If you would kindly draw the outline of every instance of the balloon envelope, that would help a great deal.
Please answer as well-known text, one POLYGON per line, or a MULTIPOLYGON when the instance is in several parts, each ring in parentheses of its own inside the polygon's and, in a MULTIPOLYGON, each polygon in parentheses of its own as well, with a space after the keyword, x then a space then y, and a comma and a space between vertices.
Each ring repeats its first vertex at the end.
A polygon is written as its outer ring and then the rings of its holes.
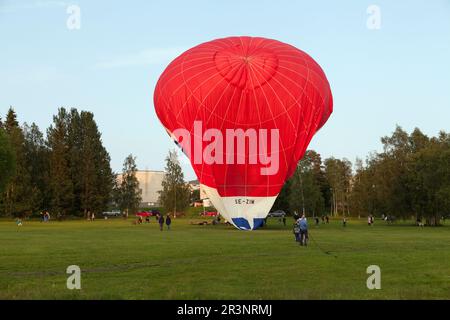
POLYGON ((157 115, 167 131, 189 158, 195 172, 207 195, 221 215, 239 229, 250 230, 260 226, 271 208, 284 183, 295 171, 297 165, 313 136, 327 121, 333 109, 332 95, 329 84, 321 67, 306 53, 288 44, 275 40, 257 37, 229 37, 204 43, 188 50, 172 61, 159 78, 154 95, 154 103, 157 115))

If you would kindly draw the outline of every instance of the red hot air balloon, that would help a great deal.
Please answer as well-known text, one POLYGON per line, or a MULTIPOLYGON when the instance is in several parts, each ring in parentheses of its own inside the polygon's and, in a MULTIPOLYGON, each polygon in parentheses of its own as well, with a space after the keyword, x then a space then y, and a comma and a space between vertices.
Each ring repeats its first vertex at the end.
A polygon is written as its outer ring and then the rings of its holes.
POLYGON ((183 150, 188 157, 199 180, 212 203, 225 218, 239 229, 250 230, 259 227, 271 208, 284 183, 295 171, 297 163, 302 157, 313 136, 327 121, 332 111, 332 96, 329 84, 321 67, 306 53, 290 45, 274 40, 257 37, 230 37, 211 41, 191 48, 173 60, 161 75, 155 89, 154 102, 157 115, 169 134, 183 150))

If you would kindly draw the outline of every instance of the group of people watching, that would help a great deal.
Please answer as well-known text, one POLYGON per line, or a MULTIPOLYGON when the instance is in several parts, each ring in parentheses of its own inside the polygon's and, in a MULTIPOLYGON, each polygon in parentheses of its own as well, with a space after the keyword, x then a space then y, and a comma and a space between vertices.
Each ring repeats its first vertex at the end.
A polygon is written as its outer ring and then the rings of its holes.
MULTIPOLYGON (((169 214, 166 215, 166 219, 162 214, 156 214, 155 217, 157 222, 159 223, 160 231, 163 231, 164 227, 164 224, 166 224, 167 228, 167 230, 170 230, 171 222, 171 218, 169 214)), ((136 224, 141 224, 145 221, 143 221, 143 217, 140 215, 139 214, 137 222, 133 222, 136 224)), ((145 218, 146 223, 150 223, 150 218, 151 217, 147 216, 145 218)))
POLYGON ((163 231, 164 223, 166 224, 167 228, 167 230, 170 230, 171 220, 170 215, 166 215, 166 216, 165 220, 163 215, 157 215, 157 219, 160 227, 160 231, 163 231))
MULTIPOLYGON (((322 216, 321 219, 323 224, 326 224, 324 223, 328 224, 329 222, 329 218, 327 214, 326 216, 322 216)), ((316 216, 314 219, 315 219, 315 224, 318 225, 319 225, 319 217, 316 216)))

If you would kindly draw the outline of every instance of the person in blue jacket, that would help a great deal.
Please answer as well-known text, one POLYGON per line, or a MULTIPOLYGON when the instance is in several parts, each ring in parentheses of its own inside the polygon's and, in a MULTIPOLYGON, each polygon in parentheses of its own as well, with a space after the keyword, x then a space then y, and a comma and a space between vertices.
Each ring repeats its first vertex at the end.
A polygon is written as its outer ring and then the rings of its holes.
POLYGON ((307 220, 304 214, 299 220, 298 223, 300 231, 300 245, 305 246, 307 246, 308 232, 308 227, 307 220))

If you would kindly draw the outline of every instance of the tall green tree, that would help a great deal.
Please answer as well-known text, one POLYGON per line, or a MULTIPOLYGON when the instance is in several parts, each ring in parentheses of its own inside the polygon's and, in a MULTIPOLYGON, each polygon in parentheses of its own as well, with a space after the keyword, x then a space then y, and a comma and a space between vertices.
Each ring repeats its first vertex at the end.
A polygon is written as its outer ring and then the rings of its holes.
POLYGON ((49 208, 51 199, 50 180, 50 153, 47 147, 43 134, 35 123, 32 123, 30 127, 26 122, 23 126, 24 137, 25 141, 25 160, 27 169, 30 175, 30 184, 32 191, 32 196, 31 200, 32 210, 35 211, 41 210, 45 208, 49 208))
POLYGON ((80 185, 81 189, 81 205, 85 214, 89 211, 94 212, 99 212, 106 209, 111 199, 114 177, 110 165, 110 156, 102 144, 101 135, 94 119, 94 115, 89 112, 82 111, 80 117, 81 121, 82 133, 81 156, 82 156, 81 163, 82 164, 80 173, 81 181, 80 185))
POLYGON ((120 209, 124 212, 126 217, 130 214, 136 213, 142 200, 142 191, 139 186, 139 182, 136 176, 137 169, 136 162, 136 158, 130 154, 124 161, 120 184, 116 190, 116 201, 119 205, 120 209))
POLYGON ((293 214, 293 210, 291 210, 290 197, 290 195, 292 187, 292 182, 294 178, 291 177, 291 178, 287 180, 284 184, 273 205, 271 211, 279 210, 283 210, 285 212, 289 215, 293 214))
POLYGON ((15 153, 9 138, 4 129, 0 125, 0 194, 2 194, 11 178, 14 176, 16 163, 15 162, 15 153))
POLYGON ((323 214, 325 206, 324 199, 321 190, 319 179, 321 168, 320 158, 318 156, 314 151, 308 150, 303 158, 299 162, 297 166, 296 172, 292 178, 291 183, 291 189, 289 198, 290 208, 295 211, 315 216, 323 214))
POLYGON ((11 179, 8 184, 2 198, 2 210, 5 215, 11 216, 23 216, 31 214, 33 209, 33 189, 31 183, 31 176, 26 161, 25 144, 25 140, 22 128, 19 125, 16 114, 12 106, 8 111, 5 122, 3 125, 6 132, 13 147, 16 164, 16 169, 11 179))
POLYGON ((325 160, 325 173, 330 186, 331 194, 331 211, 332 215, 350 215, 349 208, 350 189, 352 178, 352 167, 351 162, 344 158, 342 160, 332 157, 325 160))
POLYGON ((283 210, 288 213, 294 213, 292 212, 302 213, 304 209, 306 214, 317 215, 321 215, 325 213, 326 202, 329 197, 329 187, 324 170, 320 154, 312 150, 307 150, 304 156, 299 162, 295 172, 292 177, 286 181, 271 210, 283 210))
POLYGON ((60 108, 57 115, 53 116, 53 123, 49 128, 47 132, 48 142, 48 146, 50 149, 50 186, 52 194, 51 208, 54 213, 62 216, 73 213, 72 211, 74 198, 74 189, 73 182, 71 178, 70 161, 70 150, 68 142, 68 130, 70 122, 70 118, 65 108, 60 108))
POLYGON ((188 185, 184 180, 184 175, 178 160, 178 156, 176 150, 171 150, 166 158, 165 176, 162 182, 162 189, 159 193, 159 200, 160 204, 175 215, 178 212, 182 212, 189 206, 190 200, 190 189, 188 185))
POLYGON ((412 205, 417 217, 425 219, 427 224, 435 226, 440 224, 440 217, 450 215, 450 145, 437 139, 432 139, 427 146, 422 148, 414 154, 413 159, 414 166, 413 169, 413 175, 415 191, 412 201, 412 205))
POLYGON ((83 210, 82 201, 84 172, 84 162, 86 157, 83 152, 84 133, 80 114, 76 108, 71 108, 70 112, 67 116, 67 131, 68 159, 68 163, 73 189, 73 196, 72 207, 70 211, 77 215, 88 214, 83 210))

